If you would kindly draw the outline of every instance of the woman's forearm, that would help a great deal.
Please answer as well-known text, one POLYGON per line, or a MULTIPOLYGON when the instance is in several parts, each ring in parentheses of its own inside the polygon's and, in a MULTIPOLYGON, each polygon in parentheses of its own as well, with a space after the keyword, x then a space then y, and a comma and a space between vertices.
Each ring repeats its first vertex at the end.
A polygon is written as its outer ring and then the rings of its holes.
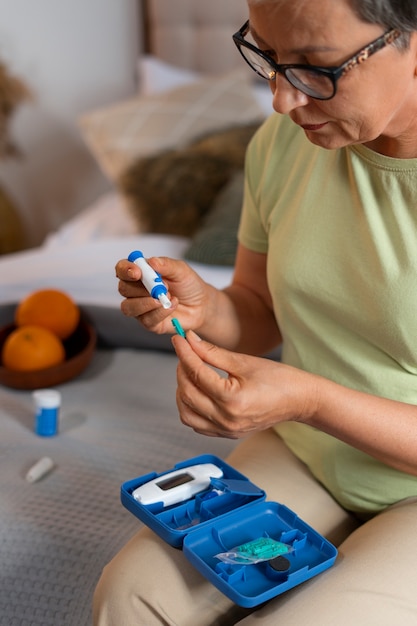
POLYGON ((317 377, 314 405, 309 416, 302 421, 355 447, 398 470, 417 475, 417 406, 375 396, 347 388, 326 379, 317 377))

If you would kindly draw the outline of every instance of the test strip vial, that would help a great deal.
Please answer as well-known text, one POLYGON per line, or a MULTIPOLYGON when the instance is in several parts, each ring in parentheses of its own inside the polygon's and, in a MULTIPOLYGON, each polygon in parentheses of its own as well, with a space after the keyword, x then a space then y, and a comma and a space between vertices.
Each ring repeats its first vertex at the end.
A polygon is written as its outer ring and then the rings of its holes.
POLYGON ((35 419, 34 430, 37 435, 45 437, 48 437, 56 435, 58 431, 58 419, 61 402, 61 395, 59 391, 52 389, 42 389, 34 391, 32 395, 35 405, 35 419))

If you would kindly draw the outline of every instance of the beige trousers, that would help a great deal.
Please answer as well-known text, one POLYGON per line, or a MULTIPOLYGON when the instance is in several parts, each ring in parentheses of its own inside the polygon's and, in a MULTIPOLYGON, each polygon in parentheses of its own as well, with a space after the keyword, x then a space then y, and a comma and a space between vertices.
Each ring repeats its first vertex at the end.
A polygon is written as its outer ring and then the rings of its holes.
POLYGON ((186 559, 180 550, 170 547, 147 528, 139 531, 104 570, 94 595, 94 626, 223 626, 237 624, 244 626, 370 626, 417 626, 417 498, 401 502, 361 525, 337 504, 315 480, 304 465, 293 455, 272 430, 257 434, 239 444, 227 461, 266 491, 268 500, 283 503, 339 547, 339 555, 333 567, 309 581, 281 595, 259 608, 251 611, 239 608, 201 576, 186 559))

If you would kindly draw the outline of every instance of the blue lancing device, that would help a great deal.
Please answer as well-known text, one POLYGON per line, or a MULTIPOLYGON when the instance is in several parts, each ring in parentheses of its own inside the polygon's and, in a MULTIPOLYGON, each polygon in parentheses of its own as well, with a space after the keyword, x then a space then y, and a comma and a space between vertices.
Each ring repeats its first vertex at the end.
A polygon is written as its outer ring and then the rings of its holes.
POLYGON ((171 308, 171 303, 167 295, 168 290, 161 277, 146 261, 142 252, 137 250, 130 253, 127 259, 140 267, 142 274, 141 281, 152 297, 160 302, 165 309, 171 308))

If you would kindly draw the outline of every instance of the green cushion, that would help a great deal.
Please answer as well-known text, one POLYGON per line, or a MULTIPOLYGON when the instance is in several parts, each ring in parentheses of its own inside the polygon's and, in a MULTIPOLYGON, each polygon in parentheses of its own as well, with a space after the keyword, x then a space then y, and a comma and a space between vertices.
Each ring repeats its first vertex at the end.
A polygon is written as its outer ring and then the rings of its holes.
POLYGON ((203 221, 201 226, 193 237, 190 245, 185 254, 185 258, 190 261, 212 265, 234 266, 237 248, 237 235, 243 199, 244 173, 239 169, 219 193, 208 214, 203 221))

